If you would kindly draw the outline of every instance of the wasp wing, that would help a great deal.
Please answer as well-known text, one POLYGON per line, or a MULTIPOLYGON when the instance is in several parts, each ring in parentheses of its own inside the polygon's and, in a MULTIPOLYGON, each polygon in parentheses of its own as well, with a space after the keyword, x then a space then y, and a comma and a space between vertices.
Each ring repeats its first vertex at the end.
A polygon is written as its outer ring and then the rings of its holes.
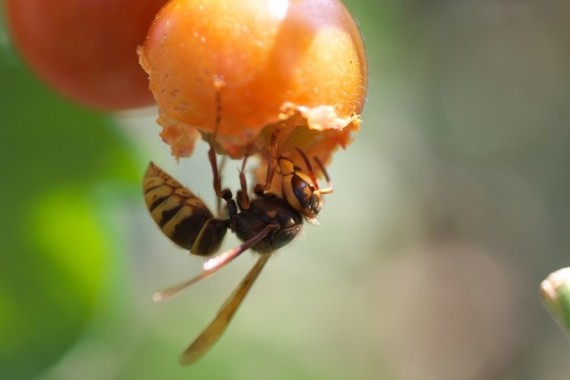
POLYGON ((269 258, 270 254, 262 254, 254 266, 234 291, 228 298, 218 312, 215 318, 189 346, 183 353, 180 358, 180 364, 185 365, 192 364, 208 351, 213 346, 223 333, 229 324, 231 320, 269 258))
POLYGON ((222 268, 242 253, 264 239, 271 231, 275 227, 268 225, 255 235, 243 243, 220 254, 206 261, 203 266, 203 271, 196 276, 188 280, 159 291, 153 295, 153 299, 157 302, 165 300, 197 282, 209 276, 222 268))

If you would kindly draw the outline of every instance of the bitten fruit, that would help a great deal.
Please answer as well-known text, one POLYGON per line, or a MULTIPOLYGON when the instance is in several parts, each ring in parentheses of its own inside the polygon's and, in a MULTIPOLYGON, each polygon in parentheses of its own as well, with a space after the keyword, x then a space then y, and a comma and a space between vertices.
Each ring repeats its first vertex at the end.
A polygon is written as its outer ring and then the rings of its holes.
POLYGON ((259 154, 263 160, 279 154, 295 154, 298 147, 311 157, 316 156, 326 165, 336 147, 346 147, 351 141, 351 132, 358 130, 367 87, 367 71, 365 51, 359 31, 351 15, 340 0, 171 0, 157 15, 139 52, 141 65, 149 75, 150 87, 159 106, 159 123, 163 127, 161 136, 172 148, 175 158, 189 156, 198 137, 209 139, 217 124, 216 150, 237 159, 246 155, 259 154))

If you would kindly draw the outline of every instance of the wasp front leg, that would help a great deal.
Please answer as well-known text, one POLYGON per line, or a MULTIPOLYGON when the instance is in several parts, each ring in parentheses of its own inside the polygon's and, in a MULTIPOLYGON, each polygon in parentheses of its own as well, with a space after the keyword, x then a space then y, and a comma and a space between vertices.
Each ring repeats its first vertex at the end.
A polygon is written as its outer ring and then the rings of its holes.
POLYGON ((217 214, 220 215, 222 199, 226 199, 225 195, 224 193, 228 190, 222 190, 221 169, 225 164, 226 157, 224 156, 219 168, 218 165, 215 147, 217 136, 222 119, 221 90, 225 84, 222 78, 215 76, 214 75, 212 84, 213 84, 215 91, 215 116, 213 132, 211 134, 207 139, 209 146, 208 157, 211 167, 213 175, 213 186, 216 197, 217 214))

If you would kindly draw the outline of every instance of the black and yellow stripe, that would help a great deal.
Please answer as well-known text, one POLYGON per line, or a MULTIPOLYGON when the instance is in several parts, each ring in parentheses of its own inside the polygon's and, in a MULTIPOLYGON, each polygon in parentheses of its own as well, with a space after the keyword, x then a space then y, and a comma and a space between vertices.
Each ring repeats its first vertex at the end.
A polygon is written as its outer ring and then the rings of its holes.
POLYGON ((211 255, 217 251, 224 237, 230 221, 216 218, 202 200, 157 166, 150 162, 144 178, 143 188, 145 201, 152 217, 167 237, 180 247, 187 249, 193 254, 205 256, 211 255))

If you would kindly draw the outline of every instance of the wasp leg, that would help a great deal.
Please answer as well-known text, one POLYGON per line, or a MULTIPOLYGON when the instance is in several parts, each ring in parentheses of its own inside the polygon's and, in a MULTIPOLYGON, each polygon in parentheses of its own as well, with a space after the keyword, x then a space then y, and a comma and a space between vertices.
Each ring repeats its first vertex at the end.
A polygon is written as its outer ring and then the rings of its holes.
POLYGON ((249 156, 245 156, 242 163, 242 166, 239 172, 240 188, 237 194, 237 199, 239 206, 241 210, 245 210, 249 209, 250 203, 247 186, 247 182, 245 174, 245 169, 247 160, 249 156))
POLYGON ((221 198, 222 196, 222 192, 221 177, 219 173, 215 149, 215 144, 222 117, 222 113, 221 96, 220 92, 224 84, 223 79, 214 76, 213 80, 213 84, 215 91, 215 106, 216 108, 215 113, 214 128, 212 133, 207 140, 210 147, 208 153, 209 160, 213 171, 213 185, 216 195, 221 198))
POLYGON ((188 280, 159 291, 154 294, 153 298, 155 302, 163 301, 169 298, 192 285, 218 271, 242 253, 258 243, 258 242, 262 240, 272 231, 277 227, 273 225, 269 225, 249 239, 241 244, 222 253, 206 261, 203 265, 203 271, 196 276, 188 280))
POLYGON ((273 158, 269 160, 267 168, 266 180, 264 184, 259 183, 255 186, 254 191, 256 194, 261 195, 267 193, 271 188, 272 181, 277 167, 277 159, 273 158))
MULTIPOLYGON (((222 216, 222 199, 226 199, 224 196, 225 191, 226 192, 230 190, 226 188, 222 190, 222 193, 220 197, 219 194, 216 198, 216 215, 220 216, 221 214, 222 216)), ((219 165, 218 176, 219 180, 218 181, 220 186, 221 186, 222 180, 222 174, 226 165, 227 161, 227 156, 223 155, 219 165)))
POLYGON ((209 259, 203 264, 203 269, 207 271, 213 270, 215 271, 225 266, 226 265, 246 250, 254 246, 266 237, 271 232, 279 229, 279 226, 272 224, 267 224, 264 228, 249 239, 237 247, 224 252, 209 259))
POLYGON ((226 162, 226 156, 223 156, 219 168, 216 155, 215 145, 222 118, 221 90, 225 84, 223 78, 219 76, 214 76, 212 81, 215 91, 215 106, 216 108, 215 113, 214 128, 212 133, 207 140, 209 145, 208 158, 212 169, 213 177, 213 185, 214 191, 217 197, 216 202, 217 215, 221 215, 221 203, 222 199, 225 199, 224 195, 227 189, 222 189, 222 177, 221 172, 222 172, 226 162))
POLYGON ((258 183, 254 188, 254 193, 261 195, 267 193, 271 188, 274 175, 278 166, 277 153, 277 138, 281 133, 281 129, 277 127, 277 130, 272 133, 270 147, 271 159, 268 161, 267 168, 265 184, 258 183))
POLYGON ((327 188, 321 188, 319 187, 317 179, 310 161, 301 148, 296 148, 305 163, 308 173, 317 191, 321 194, 325 194, 332 193, 333 189, 331 180, 329 175, 321 161, 315 156, 314 158, 325 177, 327 182, 327 188))

